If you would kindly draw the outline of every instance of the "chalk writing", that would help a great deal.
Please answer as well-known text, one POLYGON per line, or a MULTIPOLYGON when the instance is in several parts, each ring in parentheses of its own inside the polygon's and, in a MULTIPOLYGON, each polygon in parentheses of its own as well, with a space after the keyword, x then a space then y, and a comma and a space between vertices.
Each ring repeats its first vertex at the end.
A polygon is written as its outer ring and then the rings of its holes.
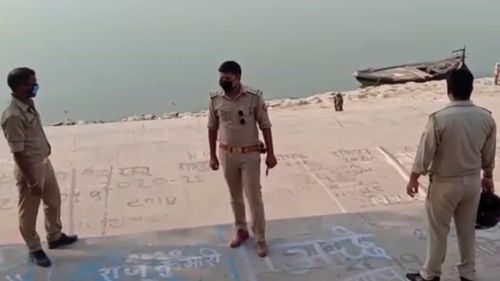
POLYGON ((17 275, 11 276, 7 275, 6 278, 7 281, 22 281, 24 280, 20 274, 15 274, 17 275))
POLYGON ((347 279, 344 280, 346 281, 406 281, 406 279, 404 278, 397 272, 391 267, 389 267, 385 268, 377 269, 354 276, 350 277, 347 279))
POLYGON ((353 162, 360 161, 365 162, 373 160, 374 158, 370 151, 365 148, 361 148, 363 149, 342 149, 331 152, 334 156, 339 158, 348 163, 353 162))
POLYGON ((131 167, 119 168, 119 174, 122 176, 127 176, 125 177, 132 176, 140 175, 145 176, 151 176, 150 169, 150 167, 144 166, 139 166, 135 167, 131 167))
POLYGON ((410 197, 405 195, 395 194, 385 194, 387 195, 382 195, 372 198, 372 201, 375 206, 381 206, 394 205, 405 204, 415 202, 415 200, 410 197))
POLYGON ((121 181, 116 184, 117 189, 124 189, 133 187, 142 189, 156 187, 160 187, 170 185, 182 184, 184 183, 188 184, 199 183, 203 181, 200 176, 196 175, 191 176, 181 176, 180 178, 168 179, 164 178, 144 179, 135 179, 128 181, 121 181))
POLYGON ((160 251, 149 254, 130 254, 126 260, 126 265, 108 267, 99 269, 98 272, 104 281, 121 280, 122 276, 136 276, 150 280, 169 278, 173 277, 176 271, 188 269, 208 268, 217 266, 220 261, 221 254, 214 249, 206 248, 200 248, 199 255, 193 256, 187 256, 183 254, 181 250, 173 250, 166 253, 160 251))
POLYGON ((499 254, 500 252, 500 238, 494 239, 489 238, 485 237, 476 237, 476 249, 477 255, 479 258, 483 258, 495 256, 499 254))
MULTIPOLYGON (((120 229, 130 225, 131 227, 141 225, 143 224, 152 225, 165 222, 169 219, 169 214, 157 214, 155 215, 143 215, 145 216, 140 215, 128 217, 112 217, 105 220, 104 219, 100 221, 100 225, 104 225, 107 227, 115 229, 120 229)), ((80 221, 78 225, 80 229, 90 229, 94 227, 94 223, 92 222, 80 221)))
POLYGON ((176 204, 177 198, 174 196, 157 196, 159 197, 154 197, 140 198, 142 199, 137 198, 134 200, 130 201, 126 203, 127 206, 132 208, 141 207, 148 205, 156 204, 163 205, 171 206, 176 204))
POLYGON ((81 175, 87 177, 108 177, 109 175, 109 169, 97 169, 90 167, 91 168, 87 168, 82 171, 81 175))
POLYGON ((68 179, 68 174, 67 172, 59 171, 54 173, 56 174, 55 175, 58 181, 64 181, 68 179))
POLYGON ((305 273, 309 270, 318 266, 318 260, 328 265, 338 264, 348 266, 348 269, 359 269, 355 267, 363 262, 366 268, 371 268, 370 258, 386 260, 391 260, 391 257, 387 254, 383 248, 378 247, 375 243, 367 241, 368 238, 373 238, 374 234, 361 234, 355 233, 341 226, 335 226, 331 228, 333 238, 326 240, 314 240, 274 245, 273 248, 282 249, 283 256, 293 257, 297 261, 301 261, 299 267, 292 266, 288 263, 284 265, 285 270, 298 274, 305 273))
POLYGON ((179 168, 180 170, 191 171, 197 171, 202 172, 209 171, 209 162, 207 159, 206 161, 190 162, 185 162, 179 163, 179 168))
POLYGON ((307 159, 307 156, 303 154, 299 153, 293 153, 289 154, 277 154, 276 157, 278 161, 293 160, 303 160, 307 159))
POLYGON ((14 200, 13 200, 9 198, 2 198, 4 199, 0 199, 0 211, 4 211, 14 209, 16 206, 14 200))
POLYGON ((189 160, 191 160, 204 159, 209 157, 209 153, 205 151, 201 152, 189 152, 187 153, 189 160))
MULTIPOLYGON (((101 202, 103 199, 103 191, 94 190, 89 192, 75 191, 72 195, 73 203, 77 203, 75 204, 81 203, 81 201, 88 202, 87 200, 91 200, 91 202, 101 202)), ((65 192, 61 192, 61 199, 62 203, 64 203, 69 200, 69 194, 65 192)))

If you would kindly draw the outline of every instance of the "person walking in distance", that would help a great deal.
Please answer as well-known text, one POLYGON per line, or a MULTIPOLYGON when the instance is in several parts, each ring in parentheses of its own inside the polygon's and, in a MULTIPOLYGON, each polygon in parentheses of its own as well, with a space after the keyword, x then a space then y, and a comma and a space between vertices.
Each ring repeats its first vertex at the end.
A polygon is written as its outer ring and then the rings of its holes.
POLYGON ((448 93, 451 102, 442 109, 430 115, 428 122, 420 141, 412 171, 407 187, 407 193, 412 197, 418 193, 419 185, 418 179, 422 175, 430 174, 430 183, 425 204, 429 233, 426 261, 419 273, 410 273, 405 276, 412 281, 440 280, 441 266, 445 259, 447 247, 447 238, 450 228, 450 223, 452 216, 455 223, 461 257, 458 269, 462 281, 474 281, 475 263, 475 223, 482 189, 486 192, 494 192, 493 170, 495 165, 496 141, 496 123, 489 110, 474 105, 470 99, 473 89, 473 75, 466 69, 460 69, 452 72, 447 79, 448 93), (481 179, 481 169, 483 174, 481 179))
POLYGON ((51 152, 51 147, 45 134, 39 114, 35 107, 33 99, 36 95, 39 88, 34 71, 28 68, 16 68, 8 74, 8 84, 12 91, 12 99, 2 115, 1 124, 3 132, 11 151, 16 165, 14 170, 17 188, 19 193, 18 210, 19 226, 21 234, 29 250, 30 260, 43 267, 49 267, 52 263, 41 247, 40 239, 36 231, 36 223, 40 202, 43 201, 45 217, 45 225, 49 249, 55 249, 76 242, 78 236, 68 236, 62 232, 61 213, 61 197, 58 184, 49 156, 51 152))
POLYGON ((500 77, 500 64, 498 61, 495 65, 494 70, 494 84, 497 85, 498 85, 500 77))
POLYGON ((268 250, 265 237, 265 218, 260 179, 261 159, 260 154, 263 149, 259 140, 258 125, 263 134, 267 156, 265 162, 268 168, 273 168, 278 164, 274 152, 270 121, 265 103, 261 91, 252 89, 241 83, 241 66, 235 61, 226 61, 219 68, 220 78, 219 83, 223 91, 211 96, 208 115, 208 135, 210 151, 210 166, 214 171, 219 169, 219 160, 216 150, 217 137, 219 137, 219 155, 224 176, 230 192, 231 202, 235 220, 236 232, 235 238, 229 243, 232 248, 238 247, 249 238, 246 222, 245 207, 243 193, 247 197, 250 207, 252 222, 252 230, 256 243, 256 249, 258 256, 265 257, 268 250))

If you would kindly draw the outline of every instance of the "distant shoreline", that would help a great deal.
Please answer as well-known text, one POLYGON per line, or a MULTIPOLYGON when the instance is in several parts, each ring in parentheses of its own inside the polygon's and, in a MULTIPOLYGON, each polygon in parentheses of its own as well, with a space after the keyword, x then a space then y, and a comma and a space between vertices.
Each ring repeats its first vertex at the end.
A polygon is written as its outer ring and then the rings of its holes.
MULTIPOLYGON (((333 108, 333 95, 338 92, 342 93, 347 100, 373 98, 387 98, 403 95, 408 92, 414 93, 419 91, 436 93, 434 91, 441 92, 445 85, 445 81, 430 81, 432 82, 418 83, 411 82, 405 84, 385 85, 362 88, 346 91, 330 91, 298 98, 284 98, 269 100, 265 100, 268 107, 272 109, 282 109, 319 104, 330 104, 333 108)), ((164 120, 188 117, 202 117, 207 115, 207 109, 195 112, 188 111, 184 112, 171 112, 157 115, 153 114, 134 114, 117 120, 103 121, 97 121, 81 120, 77 121, 69 119, 63 121, 50 124, 49 126, 70 126, 92 124, 98 124, 124 122, 129 122, 155 120, 164 120)), ((475 88, 475 92, 481 92, 481 86, 493 86, 493 78, 479 78, 475 80, 475 84, 480 86, 475 88)), ((500 91, 500 85, 497 90, 500 91)))

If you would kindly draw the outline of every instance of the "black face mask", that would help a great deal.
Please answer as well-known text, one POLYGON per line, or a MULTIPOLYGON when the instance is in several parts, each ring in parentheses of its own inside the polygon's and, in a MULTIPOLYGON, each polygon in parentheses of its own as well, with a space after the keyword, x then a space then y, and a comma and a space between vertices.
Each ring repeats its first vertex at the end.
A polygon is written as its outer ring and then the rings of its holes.
POLYGON ((219 84, 221 87, 226 93, 231 91, 232 89, 233 91, 233 82, 231 81, 220 80, 219 83, 219 84))

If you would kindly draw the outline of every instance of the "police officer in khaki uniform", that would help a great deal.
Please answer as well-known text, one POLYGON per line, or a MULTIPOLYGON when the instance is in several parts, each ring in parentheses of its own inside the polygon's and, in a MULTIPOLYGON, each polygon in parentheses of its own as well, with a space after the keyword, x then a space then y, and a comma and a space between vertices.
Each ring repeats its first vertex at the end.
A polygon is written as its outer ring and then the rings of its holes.
POLYGON ((225 178, 230 191, 232 208, 234 213, 236 229, 236 236, 229 245, 233 248, 240 246, 249 236, 246 224, 245 206, 243 194, 247 197, 250 206, 252 222, 252 230, 256 243, 257 254, 261 257, 267 256, 267 247, 265 237, 265 219, 260 180, 261 159, 260 157, 261 149, 257 124, 262 131, 267 151, 266 164, 268 168, 273 168, 278 164, 274 153, 270 121, 262 94, 259 90, 250 89, 240 83, 241 73, 241 68, 239 64, 233 61, 226 61, 219 67, 220 77, 220 85, 224 92, 212 96, 209 106, 208 123, 210 154, 210 165, 213 170, 218 170, 219 162, 216 151, 217 135, 219 139, 219 154, 225 178))
POLYGON ((69 236, 62 233, 61 214, 61 200, 60 191, 52 165, 48 158, 51 152, 51 147, 44 132, 40 118, 33 101, 39 87, 34 71, 28 68, 16 68, 8 74, 8 84, 13 92, 11 102, 3 113, 1 123, 4 134, 14 158, 16 164, 15 169, 15 176, 19 193, 18 208, 19 225, 21 234, 29 250, 29 258, 39 266, 49 267, 51 262, 41 247, 40 239, 36 231, 36 223, 40 202, 43 201, 45 216, 45 225, 49 249, 55 249, 73 243, 77 240, 77 236, 69 236))
POLYGON ((425 205, 429 230, 429 236, 426 261, 420 273, 407 274, 407 278, 412 281, 431 280, 435 281, 439 280, 441 273, 441 266, 445 259, 450 222, 452 217, 455 223, 461 258, 458 268, 462 281, 469 281, 474 280, 475 264, 475 224, 481 192, 493 192, 494 186, 492 177, 495 163, 496 141, 496 124, 490 112, 483 108, 476 106, 469 100, 473 89, 473 75, 466 69, 461 69, 453 72, 447 80, 448 88, 448 94, 452 102, 441 110, 431 114, 424 132, 422 136, 407 189, 407 193, 413 197, 418 191, 419 184, 418 179, 420 175, 430 174, 430 184, 425 205), (483 174, 481 179, 481 169, 483 174))

